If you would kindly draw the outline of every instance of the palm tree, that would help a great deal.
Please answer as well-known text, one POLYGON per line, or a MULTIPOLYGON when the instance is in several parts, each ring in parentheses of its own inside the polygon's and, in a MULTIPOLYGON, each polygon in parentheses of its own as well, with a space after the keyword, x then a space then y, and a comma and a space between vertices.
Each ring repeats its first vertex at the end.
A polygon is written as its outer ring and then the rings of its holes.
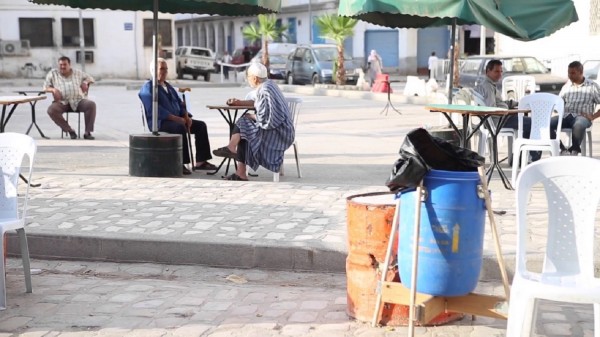
POLYGON ((253 43, 262 39, 262 62, 268 70, 269 68, 268 41, 278 39, 285 35, 284 33, 287 29, 287 26, 277 26, 277 19, 275 15, 258 15, 258 26, 251 24, 243 28, 242 33, 244 37, 253 43))
POLYGON ((345 85, 344 52, 344 47, 343 43, 345 39, 353 35, 353 30, 358 21, 352 18, 331 14, 327 14, 317 18, 315 21, 319 28, 323 37, 333 40, 337 44, 338 56, 334 69, 336 74, 336 85, 345 85))

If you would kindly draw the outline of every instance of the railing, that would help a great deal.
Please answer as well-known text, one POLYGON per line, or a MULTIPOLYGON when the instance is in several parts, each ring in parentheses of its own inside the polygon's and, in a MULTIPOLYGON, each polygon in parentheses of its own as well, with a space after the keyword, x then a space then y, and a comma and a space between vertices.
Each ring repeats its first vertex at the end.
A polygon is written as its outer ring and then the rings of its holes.
MULTIPOLYGON (((436 81, 440 83, 444 83, 446 82, 447 76, 450 72, 450 60, 448 59, 438 59, 434 68, 432 76, 436 81)), ((459 59, 458 62, 458 68, 459 70, 463 62, 463 60, 459 59)))
MULTIPOLYGON (((220 79, 223 84, 224 80, 223 68, 227 66, 229 71, 233 70, 235 75, 234 78, 235 83, 239 82, 238 81, 238 75, 237 77, 238 69, 239 68, 244 68, 248 67, 251 63, 237 64, 224 63, 220 61, 217 61, 217 63, 220 67, 220 79)), ((244 77, 244 81, 241 83, 246 83, 245 76, 244 77)))

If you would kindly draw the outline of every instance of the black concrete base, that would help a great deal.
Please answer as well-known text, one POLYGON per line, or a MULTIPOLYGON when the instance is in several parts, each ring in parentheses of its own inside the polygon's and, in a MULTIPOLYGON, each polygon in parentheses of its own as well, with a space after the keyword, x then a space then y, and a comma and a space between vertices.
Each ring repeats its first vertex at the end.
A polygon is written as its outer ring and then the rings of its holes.
POLYGON ((182 177, 182 142, 181 135, 175 134, 162 133, 159 135, 148 134, 144 134, 130 135, 129 142, 129 175, 140 177, 182 177))

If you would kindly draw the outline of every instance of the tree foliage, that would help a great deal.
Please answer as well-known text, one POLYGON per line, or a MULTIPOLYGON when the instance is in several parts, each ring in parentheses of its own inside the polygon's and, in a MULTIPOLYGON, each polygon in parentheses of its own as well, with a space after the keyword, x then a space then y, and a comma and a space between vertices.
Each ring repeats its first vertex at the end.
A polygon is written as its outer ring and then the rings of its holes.
POLYGON ((269 63, 268 46, 268 42, 279 39, 284 36, 288 26, 277 26, 277 17, 274 15, 258 15, 258 25, 251 24, 243 28, 242 33, 244 37, 253 43, 257 41, 262 41, 262 62, 268 69, 270 65, 269 63))
POLYGON ((323 37, 334 41, 337 46, 338 52, 338 57, 334 68, 336 76, 336 84, 341 85, 345 84, 344 53, 344 46, 343 44, 345 39, 353 35, 354 29, 357 23, 357 20, 352 18, 330 14, 326 14, 319 17, 315 21, 320 30, 323 37))

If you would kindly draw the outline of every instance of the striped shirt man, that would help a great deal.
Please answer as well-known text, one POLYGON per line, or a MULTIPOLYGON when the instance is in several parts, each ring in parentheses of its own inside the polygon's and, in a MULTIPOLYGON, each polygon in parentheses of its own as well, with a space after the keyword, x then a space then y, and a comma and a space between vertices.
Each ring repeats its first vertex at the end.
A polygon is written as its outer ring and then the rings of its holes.
POLYGON ((565 101, 564 112, 564 117, 571 115, 575 117, 582 114, 590 114, 594 113, 596 104, 600 104, 600 85, 593 81, 585 78, 581 84, 576 84, 569 80, 562 88, 559 95, 565 101))
POLYGON ((82 99, 86 98, 87 94, 81 90, 81 83, 94 83, 94 79, 89 75, 79 70, 71 68, 71 74, 68 76, 63 76, 58 69, 53 69, 47 74, 44 85, 44 88, 56 88, 62 93, 62 100, 59 102, 65 105, 69 105, 73 111, 77 111, 77 106, 82 99))

